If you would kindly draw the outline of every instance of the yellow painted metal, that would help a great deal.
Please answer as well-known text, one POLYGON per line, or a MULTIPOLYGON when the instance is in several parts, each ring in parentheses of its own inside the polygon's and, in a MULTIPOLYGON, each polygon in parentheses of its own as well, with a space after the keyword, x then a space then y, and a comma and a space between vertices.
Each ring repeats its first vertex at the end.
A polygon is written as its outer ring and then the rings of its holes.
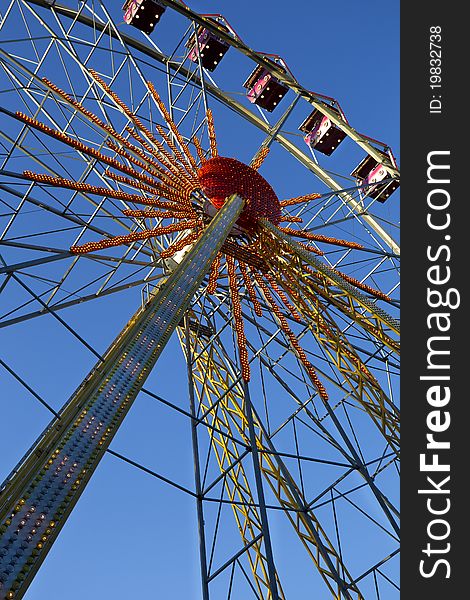
MULTIPOLYGON (((343 563, 339 554, 299 488, 285 466, 275 458, 260 421, 255 419, 256 436, 260 459, 260 468, 273 494, 284 511, 290 522, 334 598, 344 598, 358 600, 363 600, 363 597, 343 563), (338 585, 338 578, 342 579, 342 584, 338 585)), ((192 339, 194 359, 192 369, 202 413, 211 425, 220 427, 232 436, 237 435, 246 445, 250 444, 247 419, 244 408, 244 396, 243 387, 232 363, 228 358, 218 341, 214 339, 208 347, 195 336, 192 339)), ((232 469, 232 485, 241 490, 247 490, 246 473, 232 469)), ((257 560, 250 559, 255 580, 261 582, 257 568, 261 567, 263 557, 256 548, 257 560)), ((230 457, 233 462, 239 456, 236 445, 232 444, 230 457)), ((224 461, 218 460, 222 473, 230 463, 225 453, 224 461)), ((225 450, 228 440, 221 441, 223 436, 219 434, 216 444, 225 450)), ((257 529, 249 529, 251 536, 259 528, 259 516, 257 516, 257 529)), ((245 527, 241 531, 243 541, 247 542, 245 527)), ((248 518, 253 518, 247 507, 245 514, 248 518)), ((265 578, 266 568, 263 563, 262 571, 265 578)), ((234 505, 234 513, 240 509, 234 505)))
POLYGON ((314 257, 307 251, 303 249, 291 238, 266 221, 264 221, 260 234, 259 247, 264 257, 272 269, 280 271, 287 271, 291 268, 302 274, 302 278, 315 292, 333 304, 349 318, 353 320, 396 353, 400 352, 398 339, 400 328, 398 320, 390 316, 351 284, 345 280, 325 263, 314 257), (314 268, 316 274, 314 278, 304 267, 314 268))
POLYGON ((397 343, 385 333, 383 324, 379 318, 375 319, 376 323, 372 332, 374 316, 366 315, 356 301, 343 290, 325 277, 322 284, 305 270, 305 265, 299 255, 285 254, 277 240, 264 241, 272 250, 265 255, 266 261, 271 268, 271 274, 289 297, 332 364, 344 378, 343 388, 355 402, 367 412, 393 450, 399 453, 399 414, 397 409, 391 402, 381 385, 364 363, 328 310, 327 302, 340 309, 344 315, 389 347, 394 347, 397 343))
MULTIPOLYGON (((218 371, 215 377, 212 369, 216 364, 211 347, 204 354, 200 353, 202 347, 197 336, 192 333, 191 338, 192 353, 198 357, 192 366, 195 392, 199 405, 199 409, 207 426, 213 453, 221 473, 225 473, 224 484, 228 499, 232 504, 233 513, 242 540, 245 547, 249 546, 246 552, 253 576, 253 582, 261 599, 271 600, 266 557, 263 551, 263 544, 261 519, 240 454, 240 444, 236 444, 237 434, 234 430, 224 399, 218 408, 211 409, 215 400, 225 395, 231 380, 229 373, 218 371)), ((235 408, 236 418, 242 420, 247 430, 248 426, 242 406, 235 408)), ((278 592, 280 600, 285 598, 279 578, 277 577, 278 592)), ((181 327, 178 332, 182 348, 185 348, 184 332, 181 327)))

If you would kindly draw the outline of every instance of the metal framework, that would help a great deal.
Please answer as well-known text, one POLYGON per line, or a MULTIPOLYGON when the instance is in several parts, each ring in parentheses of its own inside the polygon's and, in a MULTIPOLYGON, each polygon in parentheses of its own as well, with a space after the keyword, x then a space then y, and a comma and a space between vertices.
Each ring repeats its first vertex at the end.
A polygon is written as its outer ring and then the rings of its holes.
POLYGON ((2 563, 9 566, 2 583, 2 594, 6 597, 21 597, 38 569, 106 450, 171 335, 181 320, 212 262, 238 217, 243 206, 243 200, 234 196, 217 215, 186 257, 171 274, 145 308, 134 316, 74 395, 63 407, 42 436, 3 484, 1 492, 0 520, 4 523, 2 527, 2 563))
MULTIPOLYGON (((3 299, 0 326, 6 333, 40 316, 59 325, 99 361, 63 408, 54 409, 7 360, 1 362, 6 374, 55 415, 53 420, 6 479, 0 494, 0 599, 22 597, 106 451, 196 500, 202 598, 285 599, 299 593, 292 580, 301 573, 307 589, 336 598, 389 598, 397 589, 398 516, 397 493, 399 416, 396 393, 399 354, 397 304, 399 247, 373 199, 365 199, 352 180, 346 186, 289 134, 302 106, 319 108, 346 134, 348 141, 384 165, 392 178, 399 174, 369 138, 363 136, 288 73, 245 44, 238 35, 175 0, 160 0, 169 9, 159 25, 162 36, 146 36, 119 24, 119 10, 104 0, 87 0, 78 6, 45 0, 10 0, 0 15, 1 116, 0 183, 5 207, 0 238, 0 289, 3 299), (154 80, 160 92, 167 90, 169 115, 201 165, 215 149, 211 107, 226 114, 262 142, 251 142, 253 165, 269 169, 268 149, 278 147, 313 174, 311 200, 289 204, 286 220, 299 225, 309 244, 297 241, 285 228, 263 221, 254 247, 265 267, 258 273, 223 245, 244 204, 234 196, 207 226, 197 244, 172 257, 162 259, 161 252, 176 243, 183 248, 184 234, 176 229, 120 248, 76 256, 68 248, 90 241, 162 227, 163 217, 122 216, 133 209, 132 201, 116 193, 130 194, 129 183, 112 181, 100 161, 79 149, 73 152, 14 117, 16 110, 117 159, 119 139, 131 140, 129 115, 88 73, 95 68, 149 130, 163 132, 163 145, 173 157, 183 150, 145 82, 154 80), (139 391, 188 420, 194 469, 194 489, 108 447, 139 391), (202 25, 229 44, 231 59, 264 65, 289 88, 289 101, 273 117, 241 100, 223 76, 189 60, 187 42, 202 25), (66 315, 97 298, 120 298, 126 290, 142 290, 142 306, 104 355, 98 352, 66 315), (161 398, 158 388, 142 386, 171 334, 176 328, 186 363, 189 399, 161 398), (22 172, 33 167, 51 176, 107 188, 110 195, 97 197, 84 188, 55 190, 36 181, 25 181, 22 172), (61 96, 54 83, 111 127, 119 138, 61 96), (242 317, 252 381, 246 381, 238 334, 242 317), (335 233, 337 237, 353 236, 357 244, 333 246, 319 232, 335 233), (279 548, 283 545, 294 553, 290 562, 279 548), (164 19, 171 16, 173 25, 164 35, 164 19), (296 574, 288 574, 294 560, 299 565, 296 574), (371 541, 357 539, 360 528, 371 541), (34 221, 26 216, 33 209, 39 217, 34 221), (241 304, 234 302, 233 287, 237 289, 241 304)), ((203 204, 204 196, 196 190, 192 201, 203 204)))

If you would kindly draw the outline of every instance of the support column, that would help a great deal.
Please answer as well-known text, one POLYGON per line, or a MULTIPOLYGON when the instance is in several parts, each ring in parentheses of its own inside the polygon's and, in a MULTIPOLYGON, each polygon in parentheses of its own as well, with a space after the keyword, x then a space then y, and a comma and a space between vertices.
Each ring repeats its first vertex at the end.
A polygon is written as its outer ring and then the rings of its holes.
POLYGON ((187 367, 190 410, 192 416, 191 423, 191 430, 196 494, 199 542, 200 562, 202 589, 202 596, 203 600, 209 600, 209 588, 207 558, 203 504, 203 498, 200 469, 200 465, 198 435, 196 417, 197 419, 192 368, 192 354, 190 340, 189 317, 186 315, 185 324, 185 344, 187 367))
POLYGON ((18 467, 0 488, 0 600, 18 599, 23 596, 105 452, 162 351, 180 321, 215 257, 241 212, 244 202, 238 196, 231 196, 220 210, 192 249, 170 275, 146 307, 135 315, 104 356, 52 422, 18 467))
POLYGON ((248 383, 244 381, 244 397, 245 411, 248 427, 248 431, 251 447, 254 471, 260 514, 268 571, 269 587, 272 600, 279 600, 276 574, 267 514, 265 498, 261 473, 261 467, 257 444, 257 439, 253 417, 254 411, 252 406, 248 383))

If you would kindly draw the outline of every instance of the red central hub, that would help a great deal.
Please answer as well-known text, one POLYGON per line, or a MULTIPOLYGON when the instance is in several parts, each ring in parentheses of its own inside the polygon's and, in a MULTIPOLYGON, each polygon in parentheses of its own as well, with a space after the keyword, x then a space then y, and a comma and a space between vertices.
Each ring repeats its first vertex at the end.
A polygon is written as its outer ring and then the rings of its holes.
POLYGON ((198 171, 198 177, 203 191, 211 201, 215 208, 220 209, 227 198, 236 193, 245 200, 245 205, 238 221, 239 225, 246 228, 252 228, 260 218, 264 218, 276 225, 281 221, 281 209, 279 200, 269 183, 254 169, 235 159, 223 157, 216 157, 208 160, 198 171))

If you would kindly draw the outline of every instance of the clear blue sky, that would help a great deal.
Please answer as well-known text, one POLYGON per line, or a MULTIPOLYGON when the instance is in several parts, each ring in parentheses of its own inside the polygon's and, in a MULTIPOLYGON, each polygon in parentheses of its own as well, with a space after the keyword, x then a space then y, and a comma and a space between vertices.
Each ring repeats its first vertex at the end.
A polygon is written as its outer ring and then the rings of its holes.
MULTIPOLYGON (((129 597, 146 599, 157 598, 200 600, 199 568, 195 507, 193 499, 111 457, 106 456, 28 593, 27 600, 77 600, 84 597, 122 600, 129 597)), ((306 0, 292 2, 239 0, 235 2, 207 2, 191 0, 189 6, 200 13, 222 12, 245 42, 256 50, 282 55, 300 82, 307 88, 337 99, 355 129, 389 144, 399 159, 399 2, 338 0, 334 3, 316 3, 306 0)), ((0 331, 1 356, 51 405, 59 409, 96 360, 52 318, 42 317, 0 331)), ((189 425, 183 418, 141 394, 111 447, 192 489, 193 477, 189 425)), ((2 423, 0 431, 0 480, 50 419, 46 410, 6 373, 0 370, 2 423)), ((60 314, 92 345, 102 352, 140 303, 138 289, 66 310, 60 314)), ((146 386, 183 407, 187 406, 185 368, 176 339, 171 341, 146 386)), ((282 155, 273 149, 273 163, 265 173, 283 198, 313 191, 314 179, 297 166, 284 163, 282 155)), ((249 160, 261 138, 256 132, 248 134, 220 122, 222 113, 215 109, 221 151, 249 160)), ((166 14, 152 36, 163 50, 170 51, 175 35, 164 28, 170 20, 166 14)), ((312 596, 294 576, 287 586, 289 600, 296 600, 312 596)), ((397 221, 398 215, 398 195, 381 208, 383 219, 397 221)), ((280 549, 281 560, 289 566, 289 558, 283 551, 283 527, 274 518, 273 535, 280 549)), ((339 167, 356 164, 346 154, 337 158, 339 167)), ((241 76, 232 83, 231 90, 243 92, 241 76)), ((137 34, 134 29, 121 26, 129 35, 137 34)), ((324 587, 316 597, 328 598, 324 587)))

